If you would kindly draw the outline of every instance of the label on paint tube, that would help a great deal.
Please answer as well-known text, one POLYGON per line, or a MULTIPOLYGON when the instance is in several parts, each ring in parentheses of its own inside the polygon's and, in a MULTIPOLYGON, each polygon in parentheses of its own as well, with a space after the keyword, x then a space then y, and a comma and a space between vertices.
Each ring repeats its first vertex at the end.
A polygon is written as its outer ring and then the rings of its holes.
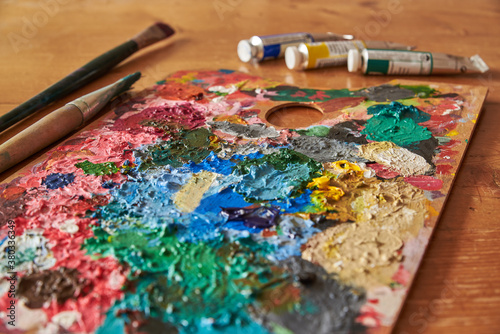
POLYGON ((429 52, 386 50, 366 50, 364 62, 366 62, 366 74, 382 74, 405 75, 426 75, 431 74, 433 67, 433 55, 429 52))
POLYGON ((307 33, 292 33, 288 34, 284 34, 265 36, 260 37, 263 47, 263 54, 262 59, 277 58, 282 57, 287 47, 299 45, 301 43, 308 43, 314 41, 313 37, 307 33))
POLYGON ((350 49, 356 49, 360 50, 365 48, 367 46, 361 41, 337 41, 333 42, 329 42, 311 43, 306 45, 308 50, 309 58, 307 68, 315 68, 335 66, 345 65, 347 62, 347 56, 350 49))

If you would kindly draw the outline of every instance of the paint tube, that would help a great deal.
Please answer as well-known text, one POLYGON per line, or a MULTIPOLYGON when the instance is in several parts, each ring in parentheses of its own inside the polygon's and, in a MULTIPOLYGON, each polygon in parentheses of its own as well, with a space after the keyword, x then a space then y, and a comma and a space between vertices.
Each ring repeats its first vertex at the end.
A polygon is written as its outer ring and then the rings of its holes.
POLYGON ((361 69, 363 74, 379 74, 402 75, 419 75, 442 74, 465 73, 483 73, 488 72, 489 68, 479 55, 475 55, 470 58, 439 53, 415 51, 382 50, 372 49, 364 49, 361 52, 355 49, 351 49, 348 55, 348 71, 355 72, 361 69))
POLYGON ((301 43, 306 43, 322 41, 328 41, 351 40, 355 37, 351 35, 343 35, 332 33, 308 33, 300 32, 298 33, 281 34, 262 36, 254 36, 247 40, 242 40, 238 43, 237 52, 240 59, 244 62, 248 62, 252 60, 260 61, 268 59, 275 59, 283 57, 286 48, 290 46, 295 46, 301 43))
POLYGON ((413 49, 413 47, 397 43, 382 41, 368 41, 355 40, 351 41, 335 41, 327 42, 305 43, 301 43, 297 46, 291 46, 286 49, 285 54, 285 60, 286 64, 289 69, 300 69, 300 70, 326 67, 347 65, 348 51, 352 49, 361 50, 366 48, 375 49, 386 49, 409 50, 413 49))

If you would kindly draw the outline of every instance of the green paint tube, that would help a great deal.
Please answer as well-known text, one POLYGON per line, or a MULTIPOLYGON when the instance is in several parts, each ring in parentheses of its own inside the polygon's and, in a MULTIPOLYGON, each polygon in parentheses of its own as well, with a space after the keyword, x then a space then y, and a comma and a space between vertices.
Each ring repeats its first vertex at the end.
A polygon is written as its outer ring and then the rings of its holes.
POLYGON ((479 55, 475 55, 470 58, 439 53, 416 51, 390 50, 370 49, 365 49, 361 51, 355 50, 349 50, 348 59, 348 71, 353 72, 361 70, 363 74, 413 75, 449 74, 468 73, 483 73, 488 72, 489 68, 479 55))

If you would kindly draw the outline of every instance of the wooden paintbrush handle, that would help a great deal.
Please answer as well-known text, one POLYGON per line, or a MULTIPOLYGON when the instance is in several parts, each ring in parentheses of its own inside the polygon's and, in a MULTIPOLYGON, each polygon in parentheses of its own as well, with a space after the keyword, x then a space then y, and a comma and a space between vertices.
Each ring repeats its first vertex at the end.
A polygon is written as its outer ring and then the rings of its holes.
POLYGON ((11 167, 63 137, 79 126, 83 123, 83 117, 81 111, 75 106, 69 104, 51 113, 4 143, 0 147, 0 173, 11 167))

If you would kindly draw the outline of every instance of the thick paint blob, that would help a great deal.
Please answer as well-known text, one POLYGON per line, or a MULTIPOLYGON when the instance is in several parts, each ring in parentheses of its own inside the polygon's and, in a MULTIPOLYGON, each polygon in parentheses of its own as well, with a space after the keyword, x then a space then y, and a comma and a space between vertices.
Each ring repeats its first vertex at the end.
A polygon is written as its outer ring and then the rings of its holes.
POLYGON ((348 143, 344 143, 338 140, 321 137, 307 136, 301 136, 292 139, 291 145, 294 150, 305 155, 314 160, 321 162, 330 162, 343 159, 351 161, 366 161, 357 155, 357 149, 355 144, 348 143))
POLYGON ((115 173, 117 173, 119 170, 116 165, 116 164, 112 162, 98 163, 95 164, 87 160, 84 161, 76 164, 74 166, 83 170, 85 174, 96 175, 109 175, 115 173))
POLYGON ((394 101, 402 99, 406 99, 411 98, 415 96, 415 92, 407 87, 405 86, 393 85, 387 84, 383 84, 383 85, 372 87, 362 90, 355 92, 359 95, 364 96, 370 100, 378 102, 394 101))
POLYGON ((432 137, 431 131, 417 124, 426 121, 431 117, 412 106, 406 106, 397 102, 391 102, 391 105, 379 105, 369 108, 368 112, 374 115, 368 120, 365 128, 361 133, 367 135, 367 139, 375 141, 390 141, 399 146, 405 146, 419 141, 426 140, 432 137))
POLYGON ((250 228, 257 228, 261 229, 265 228, 269 228, 276 225, 280 210, 275 207, 261 207, 254 208, 222 208, 222 214, 227 217, 227 221, 242 221, 244 225, 250 228))
POLYGON ((147 148, 149 149, 145 152, 146 156, 141 158, 147 162, 143 165, 143 169, 148 167, 150 165, 169 165, 173 167, 179 167, 191 161, 198 163, 207 157, 210 153, 210 149, 215 148, 215 144, 211 140, 216 137, 210 131, 205 128, 200 128, 190 131, 181 130, 179 133, 175 134, 171 140, 157 144, 147 148))
POLYGON ((405 176, 430 174, 434 171, 432 167, 422 156, 415 154, 404 148, 399 147, 391 142, 374 142, 372 143, 360 146, 359 151, 359 155, 371 161, 384 165, 393 171, 398 172, 400 175, 405 176))
POLYGON ((73 173, 64 174, 60 173, 55 173, 48 175, 42 182, 47 188, 52 189, 63 188, 73 182, 75 177, 73 173))
POLYGON ((316 333, 321 334, 363 332, 362 326, 353 326, 354 319, 360 315, 360 309, 365 300, 364 293, 353 289, 337 281, 321 267, 298 257, 291 257, 280 263, 290 274, 290 280, 294 281, 295 288, 301 297, 300 308, 284 308, 279 303, 279 298, 284 299, 284 295, 294 293, 279 287, 275 288, 281 294, 275 293, 262 301, 257 309, 258 315, 263 318, 268 327, 274 328, 278 325, 293 333, 316 333), (322 293, 328 286, 329 294, 322 293), (304 309, 309 309, 309 312, 303 312, 304 309))
POLYGON ((77 298, 81 295, 89 293, 92 287, 87 285, 85 279, 79 278, 78 270, 61 267, 57 270, 47 270, 40 272, 34 272, 21 278, 19 282, 18 291, 20 297, 25 301, 25 305, 31 308, 41 308, 45 303, 49 303, 54 299, 60 304, 71 298, 77 298))
POLYGON ((343 122, 335 125, 331 127, 327 135, 328 138, 337 140, 342 142, 346 142, 358 144, 366 144, 367 142, 365 135, 361 134, 360 129, 360 125, 362 125, 366 122, 361 122, 357 123, 352 121, 346 121, 348 122, 343 122))
POLYGON ((223 122, 216 122, 210 123, 212 129, 228 134, 239 137, 247 139, 270 138, 275 138, 279 137, 278 131, 272 127, 267 127, 263 124, 255 124, 245 125, 230 123, 225 121, 223 122))

